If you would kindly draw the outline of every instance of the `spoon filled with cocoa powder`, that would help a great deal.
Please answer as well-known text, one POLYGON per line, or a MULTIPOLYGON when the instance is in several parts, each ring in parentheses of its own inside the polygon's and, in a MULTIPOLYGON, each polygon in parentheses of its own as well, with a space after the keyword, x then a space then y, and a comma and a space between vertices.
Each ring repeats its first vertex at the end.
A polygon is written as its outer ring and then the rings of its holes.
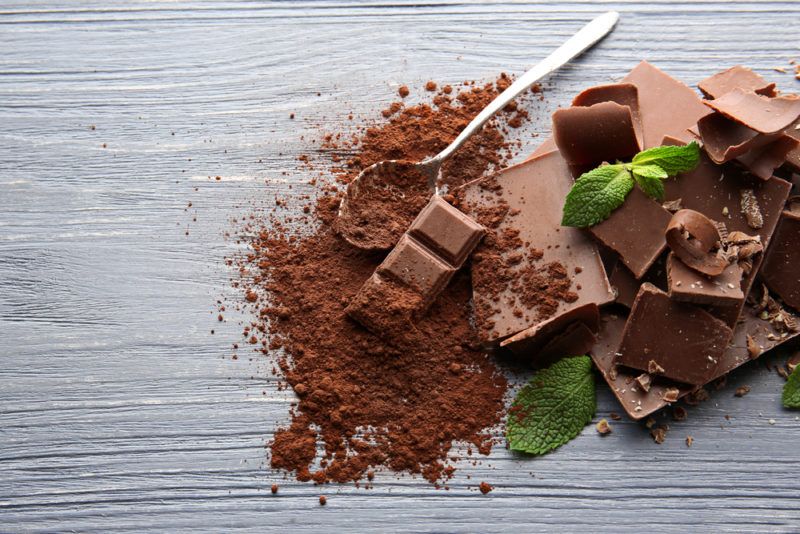
POLYGON ((430 195, 442 193, 440 185, 441 168, 444 162, 492 117, 539 80, 553 72, 597 43, 613 29, 619 17, 618 13, 610 11, 591 21, 551 54, 525 73, 499 95, 466 126, 451 144, 439 153, 420 162, 397 160, 380 161, 364 169, 348 186, 340 204, 335 229, 344 239, 357 248, 368 250, 386 250, 392 248, 423 206, 427 204, 430 195))

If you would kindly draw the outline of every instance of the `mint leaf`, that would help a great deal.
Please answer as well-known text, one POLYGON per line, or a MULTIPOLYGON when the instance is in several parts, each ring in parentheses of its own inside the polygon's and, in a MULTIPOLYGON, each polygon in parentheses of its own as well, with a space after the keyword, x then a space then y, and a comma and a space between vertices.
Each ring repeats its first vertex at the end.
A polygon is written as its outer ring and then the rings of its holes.
POLYGON ((546 369, 537 371, 528 383, 518 393, 509 412, 506 435, 511 450, 540 455, 557 448, 575 438, 594 416, 596 408, 595 383, 591 360, 588 356, 577 356, 562 359, 546 369))
POLYGON ((800 409, 800 366, 797 366, 793 371, 783 389, 782 401, 785 408, 800 409))
POLYGON ((662 181, 668 177, 667 173, 659 165, 646 165, 632 166, 632 172, 635 179, 640 188, 649 196, 661 202, 664 196, 664 185, 662 181))
POLYGON ((576 227, 588 227, 603 221, 617 208, 622 204, 634 185, 634 181, 626 167, 621 164, 601 166, 580 176, 573 186, 567 196, 563 210, 562 225, 576 227))
POLYGON ((638 167, 644 166, 656 165, 665 171, 668 176, 672 176, 689 171, 695 168, 699 162, 700 154, 700 149, 697 141, 693 141, 686 146, 662 146, 649 149, 639 153, 633 158, 632 162, 634 173, 638 167))

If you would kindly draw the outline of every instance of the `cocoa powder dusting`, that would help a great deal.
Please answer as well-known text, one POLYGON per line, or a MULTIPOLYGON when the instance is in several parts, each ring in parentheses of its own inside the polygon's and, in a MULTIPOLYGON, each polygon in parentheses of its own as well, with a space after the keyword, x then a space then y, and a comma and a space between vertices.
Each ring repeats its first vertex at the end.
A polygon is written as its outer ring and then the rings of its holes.
MULTIPOLYGON (((487 433, 501 421, 507 383, 490 356, 480 349, 471 321, 469 269, 462 270, 412 330, 398 324, 389 337, 400 339, 400 343, 377 337, 347 316, 343 311, 380 262, 383 255, 356 250, 333 231, 342 185, 357 176, 361 169, 381 159, 419 160, 443 149, 474 116, 499 93, 494 83, 439 90, 433 96, 433 105, 421 104, 401 109, 383 122, 370 125, 359 134, 328 134, 322 144, 334 164, 344 152, 345 165, 313 179, 319 193, 316 207, 307 214, 282 215, 286 201, 276 198, 273 216, 254 215, 241 227, 240 239, 249 245, 249 252, 228 262, 240 270, 234 285, 243 292, 242 305, 252 311, 253 322, 244 328, 245 339, 266 356, 275 359, 276 369, 300 399, 291 411, 291 423, 277 431, 269 446, 271 466, 293 472, 299 480, 318 483, 354 481, 372 474, 375 466, 420 475, 433 483, 451 477, 454 470, 446 461, 454 440, 470 443, 487 455, 492 441, 487 433), (311 231, 290 230, 297 215, 315 229, 311 231)), ((443 169, 444 182, 456 186, 484 175, 513 152, 497 124, 519 115, 511 110, 473 137, 443 169)))

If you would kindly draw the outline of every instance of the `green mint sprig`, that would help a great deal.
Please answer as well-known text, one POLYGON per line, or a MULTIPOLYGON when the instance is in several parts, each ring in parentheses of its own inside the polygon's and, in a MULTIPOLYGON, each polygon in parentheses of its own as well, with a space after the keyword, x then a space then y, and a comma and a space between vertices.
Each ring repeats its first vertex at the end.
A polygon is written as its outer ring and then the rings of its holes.
POLYGON ((664 200, 664 180, 671 176, 692 170, 699 164, 700 152, 698 143, 693 141, 687 145, 655 147, 638 153, 629 164, 620 162, 615 164, 603 165, 581 175, 568 193, 563 210, 562 225, 574 227, 588 227, 599 223, 608 218, 612 212, 622 205, 635 184, 647 195, 659 201, 664 200))
POLYGON ((782 396, 782 400, 784 407, 794 409, 800 409, 800 365, 794 369, 794 370, 784 386, 782 396))
POLYGON ((537 455, 542 455, 555 449, 575 438, 591 420, 596 410, 595 382, 591 359, 587 355, 563 358, 548 368, 536 372, 529 382, 518 393, 509 412, 506 435, 511 450, 537 455))

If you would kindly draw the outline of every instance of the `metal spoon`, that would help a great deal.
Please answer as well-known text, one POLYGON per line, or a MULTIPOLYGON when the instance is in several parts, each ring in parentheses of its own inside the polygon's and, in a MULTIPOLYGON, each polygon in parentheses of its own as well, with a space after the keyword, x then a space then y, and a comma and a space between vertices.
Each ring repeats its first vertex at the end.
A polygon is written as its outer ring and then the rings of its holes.
MULTIPOLYGON (((440 195, 439 180, 443 163, 493 116, 536 82, 559 68, 597 43, 613 29, 620 16, 617 12, 609 11, 591 21, 547 57, 525 73, 499 95, 469 123, 450 145, 436 155, 410 165, 427 178, 429 190, 440 195)), ((362 170, 358 177, 349 184, 340 204, 335 229, 346 240, 355 247, 367 250, 384 250, 392 247, 406 228, 392 228, 391 231, 375 232, 375 228, 365 228, 356 221, 354 206, 369 188, 384 188, 388 191, 394 190, 392 194, 399 194, 390 183, 380 183, 381 178, 388 175, 399 166, 409 166, 409 162, 402 162, 395 160, 384 160, 376 163, 362 170)))

